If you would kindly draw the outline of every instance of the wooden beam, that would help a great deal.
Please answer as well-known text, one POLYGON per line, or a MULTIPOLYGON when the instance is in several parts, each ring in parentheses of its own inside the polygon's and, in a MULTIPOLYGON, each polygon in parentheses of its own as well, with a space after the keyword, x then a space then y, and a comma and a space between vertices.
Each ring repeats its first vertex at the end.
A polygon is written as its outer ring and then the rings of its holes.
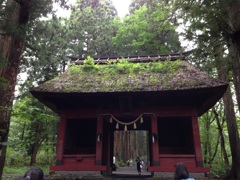
POLYGON ((197 112, 193 110, 192 113, 192 128, 193 132, 194 144, 195 153, 196 157, 196 161, 197 167, 203 167, 202 153, 201 148, 200 136, 199 127, 198 123, 197 112))
MULTIPOLYGON (((142 108, 133 108, 131 114, 133 116, 138 116, 143 113, 152 113, 156 115, 158 117, 171 117, 188 116, 192 116, 191 109, 193 108, 187 107, 170 107, 172 108, 164 107, 157 107, 151 108, 146 107, 142 108)), ((80 109, 70 110, 66 110, 66 117, 69 118, 95 118, 99 116, 101 114, 112 114, 115 116, 119 116, 123 115, 118 108, 113 109, 105 109, 99 108, 101 109, 94 109, 90 108, 88 109, 80 109)))
POLYGON ((158 137, 157 119, 155 115, 152 115, 151 118, 151 142, 148 142, 152 144, 152 162, 150 162, 152 166, 158 166, 160 165, 159 158, 159 146, 157 137, 158 137))
MULTIPOLYGON (((160 61, 164 61, 168 59, 172 61, 178 60, 179 59, 184 60, 186 55, 188 55, 188 52, 183 52, 185 53, 180 53, 162 54, 157 54, 139 55, 135 55, 120 57, 117 56, 105 57, 94 58, 94 63, 97 64, 105 64, 110 61, 118 62, 123 59, 125 59, 129 61, 130 62, 136 63, 139 62, 147 62, 160 61)), ((78 64, 84 64, 84 61, 86 58, 79 57, 67 56, 69 58, 74 62, 78 64)))
MULTIPOLYGON (((147 169, 148 172, 175 172, 176 167, 174 166, 166 166, 162 165, 164 166, 149 166, 147 169)), ((208 173, 210 172, 210 168, 198 167, 187 167, 190 174, 191 173, 208 173)))
POLYGON ((58 166, 51 166, 50 169, 52 171, 106 171, 107 169, 107 167, 105 166, 87 166, 82 164, 80 165, 75 165, 75 163, 73 167, 73 165, 66 164, 68 165, 58 166))
POLYGON ((98 166, 102 165, 102 153, 103 137, 103 118, 104 117, 100 116, 97 121, 97 130, 96 145, 96 165, 100 165, 98 166))
POLYGON ((66 128, 66 119, 65 114, 62 114, 60 118, 60 122, 58 132, 57 148, 57 149, 56 165, 62 165, 62 160, 64 148, 64 143, 66 128))

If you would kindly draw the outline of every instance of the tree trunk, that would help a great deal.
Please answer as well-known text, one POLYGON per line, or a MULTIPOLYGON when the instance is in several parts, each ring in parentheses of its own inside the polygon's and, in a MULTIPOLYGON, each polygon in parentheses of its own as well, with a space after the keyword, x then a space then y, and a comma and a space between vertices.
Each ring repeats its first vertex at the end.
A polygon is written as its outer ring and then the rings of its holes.
POLYGON ((229 171, 230 173, 230 167, 228 158, 227 153, 225 146, 225 141, 222 127, 220 121, 218 114, 215 108, 213 107, 212 109, 216 119, 218 129, 220 137, 220 142, 223 155, 224 159, 225 166, 227 174, 229 171))
POLYGON ((122 157, 125 163, 128 159, 128 131, 123 131, 123 138, 124 136, 123 145, 123 156, 122 157))
MULTIPOLYGON (((230 87, 229 86, 223 97, 224 106, 226 117, 227 126, 229 137, 230 146, 232 158, 232 164, 230 173, 226 176, 226 179, 240 179, 240 148, 239 135, 234 108, 234 104, 233 101, 230 87)), ((222 45, 218 44, 214 47, 214 51, 217 69, 219 79, 228 82, 228 76, 226 68, 226 64, 223 57, 222 50, 222 45)))
POLYGON ((230 58, 230 62, 232 62, 232 66, 231 67, 233 74, 233 82, 235 89, 236 98, 238 106, 239 113, 240 111, 240 51, 240 32, 237 33, 235 33, 234 38, 230 44, 231 44, 229 48, 230 53, 232 56, 230 58))
POLYGON ((120 131, 115 131, 114 134, 114 154, 115 158, 119 160, 120 154, 120 141, 121 143, 120 138, 120 131))
POLYGON ((134 150, 133 155, 133 159, 135 160, 138 154, 137 153, 137 131, 134 131, 133 144, 133 152, 134 150))
POLYGON ((40 146, 39 142, 36 141, 33 145, 32 150, 30 164, 30 166, 34 166, 32 165, 36 164, 36 159, 38 151, 40 146))
POLYGON ((33 134, 34 138, 35 136, 34 141, 31 147, 31 152, 30 156, 31 154, 30 166, 34 165, 35 163, 36 165, 36 159, 38 151, 41 145, 41 141, 43 141, 43 139, 41 139, 41 132, 44 130, 42 129, 43 125, 37 120, 34 120, 32 123, 34 124, 32 125, 36 127, 31 129, 33 130, 31 131, 35 131, 34 136, 33 134))
MULTIPOLYGON (((0 142, 7 142, 8 140, 9 129, 10 121, 10 110, 12 109, 14 97, 15 87, 16 85, 17 75, 19 71, 21 52, 23 48, 23 39, 5 33, 5 30, 1 29, 0 32, 0 57, 1 61, 5 61, 5 65, 0 67, 0 126, 0 142)), ((11 18, 10 18, 13 23, 20 26, 24 26, 28 21, 30 7, 29 5, 31 0, 16 0, 16 2, 11 2, 14 7, 11 18)), ((1 179, 5 162, 6 155, 6 151, 7 147, 1 144, 0 147, 0 179, 1 179)), ((6 21, 6 25, 8 28, 12 28, 13 24, 6 21)))

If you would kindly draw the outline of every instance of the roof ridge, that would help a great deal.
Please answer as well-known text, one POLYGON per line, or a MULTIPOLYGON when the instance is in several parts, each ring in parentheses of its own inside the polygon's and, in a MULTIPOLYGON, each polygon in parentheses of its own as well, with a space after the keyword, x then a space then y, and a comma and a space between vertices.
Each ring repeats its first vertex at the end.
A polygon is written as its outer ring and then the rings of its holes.
MULTIPOLYGON (((189 52, 182 52, 184 53, 179 53, 161 54, 156 54, 140 55, 122 56, 116 56, 104 57, 92 58, 94 59, 94 63, 102 64, 106 64, 109 61, 120 61, 121 59, 125 59, 129 61, 130 62, 136 63, 141 62, 161 61, 167 60, 168 59, 172 61, 179 60, 177 59, 185 60, 186 56, 189 55, 189 52)), ((85 59, 85 58, 70 56, 66 56, 69 58, 74 62, 76 63, 83 64, 83 62, 85 59)))

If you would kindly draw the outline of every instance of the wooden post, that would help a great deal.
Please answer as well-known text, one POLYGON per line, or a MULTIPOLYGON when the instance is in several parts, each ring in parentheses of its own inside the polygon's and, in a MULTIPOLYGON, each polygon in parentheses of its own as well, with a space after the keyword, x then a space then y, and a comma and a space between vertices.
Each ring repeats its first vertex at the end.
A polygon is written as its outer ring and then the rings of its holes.
POLYGON ((65 114, 61 114, 59 127, 58 132, 57 148, 57 154, 56 161, 56 165, 62 165, 62 160, 64 148, 64 143, 66 128, 66 118, 65 114))
POLYGON ((152 134, 150 135, 153 137, 149 138, 152 140, 148 143, 151 143, 152 145, 152 159, 151 166, 158 166, 160 165, 159 158, 159 149, 158 136, 157 119, 155 115, 152 115, 151 118, 151 130, 152 134))
POLYGON ((196 160, 197 167, 203 167, 202 153, 201 148, 200 135, 198 121, 197 115, 196 111, 192 111, 192 127, 193 133, 194 145, 196 160))
POLYGON ((102 175, 107 176, 108 176, 112 175, 112 171, 113 157, 113 146, 114 134, 111 126, 110 123, 106 122, 103 122, 104 127, 103 128, 104 133, 103 140, 103 147, 102 161, 102 165, 106 166, 106 171, 102 171, 102 175))
POLYGON ((97 121, 97 135, 96 139, 97 137, 96 144, 96 165, 102 165, 102 152, 103 136, 103 117, 100 116, 97 121))

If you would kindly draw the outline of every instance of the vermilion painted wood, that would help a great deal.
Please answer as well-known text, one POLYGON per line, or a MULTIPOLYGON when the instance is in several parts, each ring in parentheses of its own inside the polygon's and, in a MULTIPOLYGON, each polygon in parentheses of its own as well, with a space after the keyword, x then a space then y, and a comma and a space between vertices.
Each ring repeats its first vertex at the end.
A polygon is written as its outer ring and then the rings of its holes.
POLYGON ((64 170, 69 171, 100 171, 105 170, 108 168, 105 166, 96 165, 96 155, 94 154, 81 154, 83 155, 77 154, 73 154, 71 155, 64 155, 62 159, 62 165, 56 166, 52 166, 51 165, 50 170, 55 170, 60 171, 64 170))
POLYGON ((153 144, 152 145, 152 165, 159 165, 159 147, 158 140, 156 138, 158 137, 158 133, 157 122, 156 116, 152 115, 151 118, 151 128, 152 136, 156 136, 154 138, 154 142, 150 141, 149 143, 153 144))
POLYGON ((64 140, 66 128, 66 118, 64 114, 62 114, 60 120, 59 128, 58 133, 57 147, 56 154, 57 152, 56 159, 60 164, 62 162, 62 158, 64 151, 63 153, 64 145, 64 140))
POLYGON ((96 165, 102 165, 102 153, 103 137, 103 117, 99 117, 98 121, 97 122, 97 136, 100 136, 99 139, 100 137, 99 141, 100 139, 99 143, 96 139, 96 165))
MULTIPOLYGON (((165 165, 167 166, 163 165, 165 166, 150 166, 147 168, 148 172, 174 172, 175 170, 175 166, 169 166, 165 165)), ((206 173, 210 172, 210 168, 194 167, 188 166, 190 167, 187 167, 189 172, 192 173, 206 173)))
MULTIPOLYGON (((151 151, 151 165, 153 164, 155 166, 149 166, 148 170, 151 172, 174 172, 176 163, 181 162, 186 164, 190 172, 208 172, 211 170, 209 168, 205 168, 199 167, 199 162, 202 162, 201 147, 200 140, 198 123, 196 111, 191 107, 155 107, 149 108, 143 108, 133 109, 131 115, 134 116, 138 116, 143 113, 150 113, 154 114, 151 118, 151 124, 150 129, 146 129, 157 137, 158 132, 157 125, 157 117, 191 117, 192 123, 192 132, 194 143, 194 154, 181 154, 185 150, 178 147, 169 147, 159 148, 158 142, 155 138, 155 142, 150 141, 151 151), (179 154, 167 154, 175 151, 179 152, 179 154)), ((66 119, 71 118, 78 118, 82 120, 92 117, 97 118, 101 114, 105 114, 109 113, 115 116, 122 116, 118 109, 97 109, 85 109, 83 110, 67 110, 65 116, 61 116, 57 149, 57 160, 61 160, 62 164, 51 166, 50 170, 63 171, 110 171, 109 166, 109 160, 104 160, 104 167, 103 164, 103 156, 109 158, 107 154, 111 146, 110 141, 105 138, 108 142, 105 142, 106 147, 103 153, 103 139, 96 143, 96 154, 84 154, 64 155, 63 152, 64 138, 66 123, 66 119)), ((100 134, 103 135, 104 131, 113 131, 110 129, 103 128, 103 124, 104 122, 102 117, 99 117, 97 124, 97 128, 96 135, 100 134)), ((109 132, 105 132, 104 134, 109 134, 109 132)))
POLYGON ((201 165, 203 161, 202 159, 201 144, 200 139, 200 135, 198 123, 197 113, 194 111, 192 111, 192 128, 193 132, 194 144, 196 159, 197 166, 199 166, 200 163, 201 165))
POLYGON ((63 155, 63 158, 90 158, 95 159, 96 157, 96 155, 94 154, 72 154, 68 155, 63 155))
MULTIPOLYGON (((142 108, 135 108, 133 107, 131 114, 131 115, 136 116, 138 116, 143 113, 153 113, 158 117, 172 117, 187 116, 191 116, 192 114, 192 107, 156 107, 148 108, 150 107, 142 108)), ((122 115, 119 111, 119 109, 113 109, 115 108, 107 109, 108 110, 99 108, 96 110, 97 109, 88 108, 88 109, 66 110, 66 118, 94 118, 98 117, 99 114, 108 114, 108 113, 112 114, 116 117, 122 115)))
POLYGON ((161 154, 160 153, 159 158, 195 158, 196 157, 195 154, 161 154))
POLYGON ((82 165, 76 164, 72 165, 58 166, 51 166, 50 169, 52 171, 106 171, 107 169, 107 167, 105 166, 92 166, 86 165, 88 166, 81 164, 82 165))

